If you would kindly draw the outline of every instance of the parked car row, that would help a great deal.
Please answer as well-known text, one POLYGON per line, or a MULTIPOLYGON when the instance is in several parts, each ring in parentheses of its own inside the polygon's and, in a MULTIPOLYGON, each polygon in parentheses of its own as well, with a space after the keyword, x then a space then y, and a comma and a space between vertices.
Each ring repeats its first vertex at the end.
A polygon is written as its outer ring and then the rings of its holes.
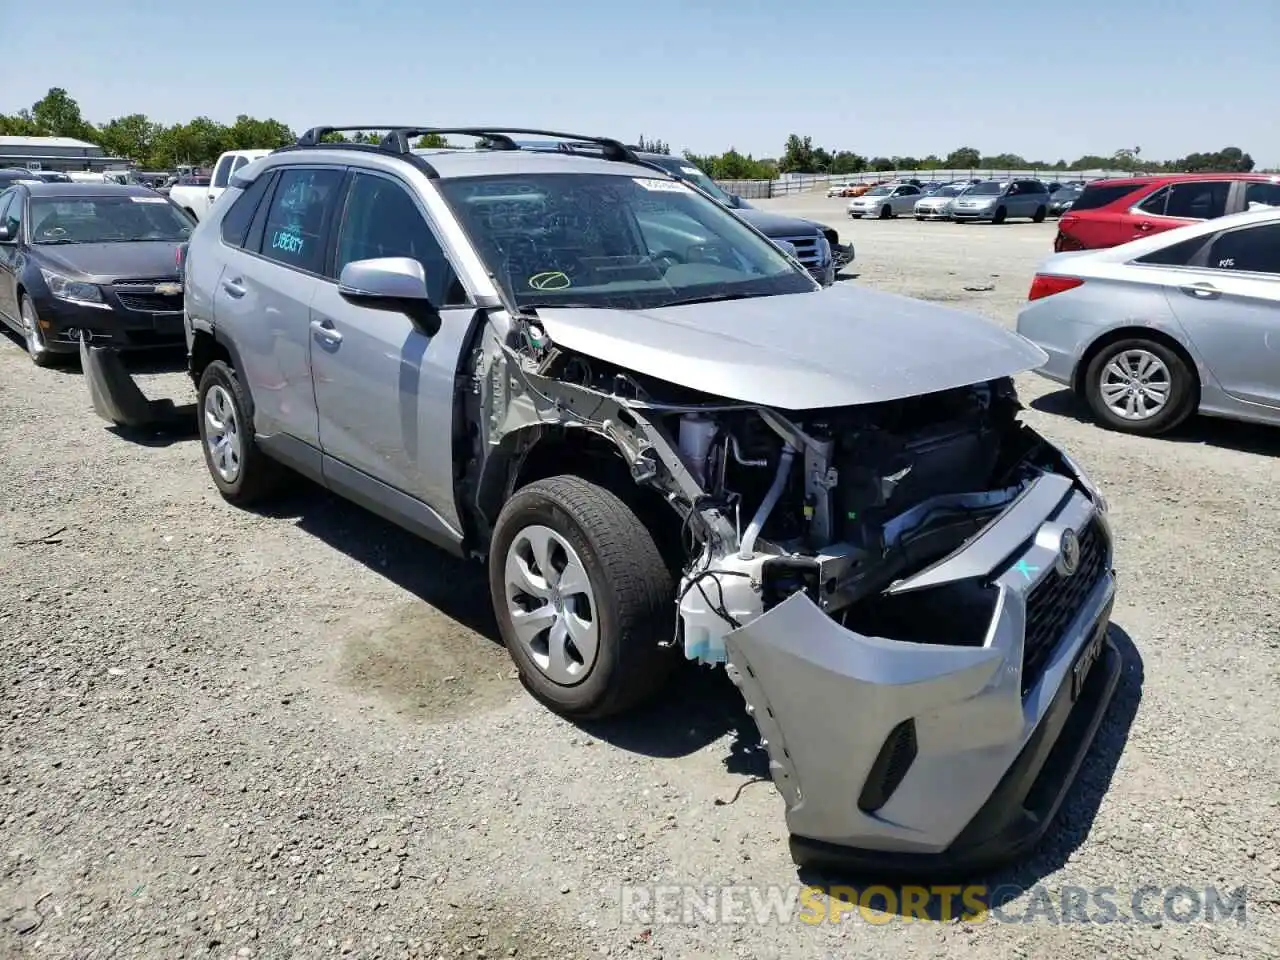
POLYGON ((851 218, 873 217, 887 219, 903 215, 913 215, 919 220, 988 221, 999 224, 1011 218, 1025 218, 1039 223, 1050 215, 1054 192, 1069 189, 1058 184, 1049 185, 1034 179, 959 181, 950 183, 920 184, 909 181, 896 181, 876 186, 849 201, 846 211, 851 218))

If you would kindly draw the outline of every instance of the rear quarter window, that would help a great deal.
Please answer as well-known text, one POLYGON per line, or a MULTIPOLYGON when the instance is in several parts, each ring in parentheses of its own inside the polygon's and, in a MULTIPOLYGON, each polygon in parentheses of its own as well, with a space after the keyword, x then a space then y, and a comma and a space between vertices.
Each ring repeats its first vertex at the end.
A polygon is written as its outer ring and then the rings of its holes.
POLYGON ((221 236, 223 241, 229 245, 243 248, 251 223, 272 178, 269 171, 261 175, 233 201, 223 218, 221 225, 221 236))
POLYGON ((1077 213, 1083 210, 1101 209, 1129 195, 1146 188, 1142 185, 1110 185, 1100 184, 1086 186, 1082 193, 1073 201, 1072 212, 1077 213))

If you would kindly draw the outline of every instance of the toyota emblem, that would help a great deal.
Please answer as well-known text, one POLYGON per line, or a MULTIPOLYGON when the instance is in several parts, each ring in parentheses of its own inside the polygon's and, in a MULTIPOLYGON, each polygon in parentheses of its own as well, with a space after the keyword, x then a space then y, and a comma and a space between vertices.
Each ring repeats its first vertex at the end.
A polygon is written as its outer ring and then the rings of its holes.
POLYGON ((1063 577, 1069 577, 1075 574, 1079 567, 1081 550, 1078 536, 1074 530, 1066 529, 1061 535, 1059 547, 1059 555, 1056 565, 1056 569, 1063 577))

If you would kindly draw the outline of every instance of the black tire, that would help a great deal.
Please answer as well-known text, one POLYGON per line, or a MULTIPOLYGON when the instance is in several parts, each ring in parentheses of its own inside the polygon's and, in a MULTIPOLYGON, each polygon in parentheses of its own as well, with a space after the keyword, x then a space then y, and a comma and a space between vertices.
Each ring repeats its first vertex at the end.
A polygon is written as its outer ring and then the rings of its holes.
POLYGON ((1040 205, 1037 209, 1032 219, 1034 223, 1041 223, 1045 220, 1047 213, 1046 207, 1040 205))
POLYGON ((886 204, 881 209, 879 215, 879 219, 887 219, 892 216, 892 212, 890 206, 886 204))
POLYGON ((1177 352, 1160 342, 1137 337, 1118 341, 1105 346, 1092 358, 1086 368, 1081 386, 1085 401, 1098 422, 1106 428, 1135 435, 1152 436, 1166 433, 1180 425, 1195 411, 1198 401, 1198 384, 1196 376, 1177 352), (1106 366, 1119 355, 1131 350, 1144 350, 1158 357, 1170 374, 1170 396, 1164 407, 1148 419, 1135 421, 1124 419, 1113 412, 1104 402, 1101 391, 1101 379, 1106 366))
POLYGON ((265 500, 279 491, 286 473, 285 468, 262 451, 255 442, 249 402, 233 368, 218 359, 210 363, 202 373, 198 387, 197 412, 201 445, 211 478, 223 498, 238 506, 247 506, 265 500), (218 472, 210 446, 208 432, 210 428, 206 414, 206 403, 210 393, 216 388, 221 389, 229 400, 240 440, 239 469, 234 479, 228 480, 218 472))
MULTIPOLYGON (((29 357, 35 366, 43 368, 55 367, 65 364, 68 359, 65 355, 56 354, 48 349, 38 331, 38 326, 34 340, 24 332, 24 342, 29 357)), ((22 294, 19 303, 19 316, 24 322, 28 313, 39 322, 33 304, 27 294, 22 294)))
POLYGON ((556 713, 573 718, 598 718, 620 714, 652 697, 665 682, 674 661, 674 649, 658 646, 673 639, 675 622, 675 580, 649 530, 626 503, 607 489, 576 476, 560 475, 532 483, 518 490, 502 509, 495 525, 489 556, 490 591, 501 636, 527 690, 556 713), (508 552, 522 531, 534 525, 546 526, 568 542, 583 564, 595 603, 591 615, 598 623, 597 655, 585 675, 572 684, 561 684, 545 674, 514 631, 507 599, 506 566, 508 552))
POLYGON ((995 212, 992 218, 992 223, 997 225, 1002 224, 1006 221, 1007 215, 1007 210, 1001 205, 995 212))
POLYGON ((925 217, 917 215, 916 217, 917 221, 924 221, 925 217))

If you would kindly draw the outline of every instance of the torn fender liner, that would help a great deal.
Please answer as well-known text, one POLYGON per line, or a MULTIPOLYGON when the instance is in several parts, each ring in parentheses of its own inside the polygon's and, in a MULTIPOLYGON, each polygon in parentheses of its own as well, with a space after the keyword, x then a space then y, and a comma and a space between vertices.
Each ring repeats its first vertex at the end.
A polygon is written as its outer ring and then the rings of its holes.
POLYGON ((82 340, 79 349, 83 375, 87 381, 91 399, 96 413, 104 419, 119 426, 140 429, 166 427, 184 416, 170 399, 149 400, 137 387, 118 353, 109 347, 94 347, 82 340))

